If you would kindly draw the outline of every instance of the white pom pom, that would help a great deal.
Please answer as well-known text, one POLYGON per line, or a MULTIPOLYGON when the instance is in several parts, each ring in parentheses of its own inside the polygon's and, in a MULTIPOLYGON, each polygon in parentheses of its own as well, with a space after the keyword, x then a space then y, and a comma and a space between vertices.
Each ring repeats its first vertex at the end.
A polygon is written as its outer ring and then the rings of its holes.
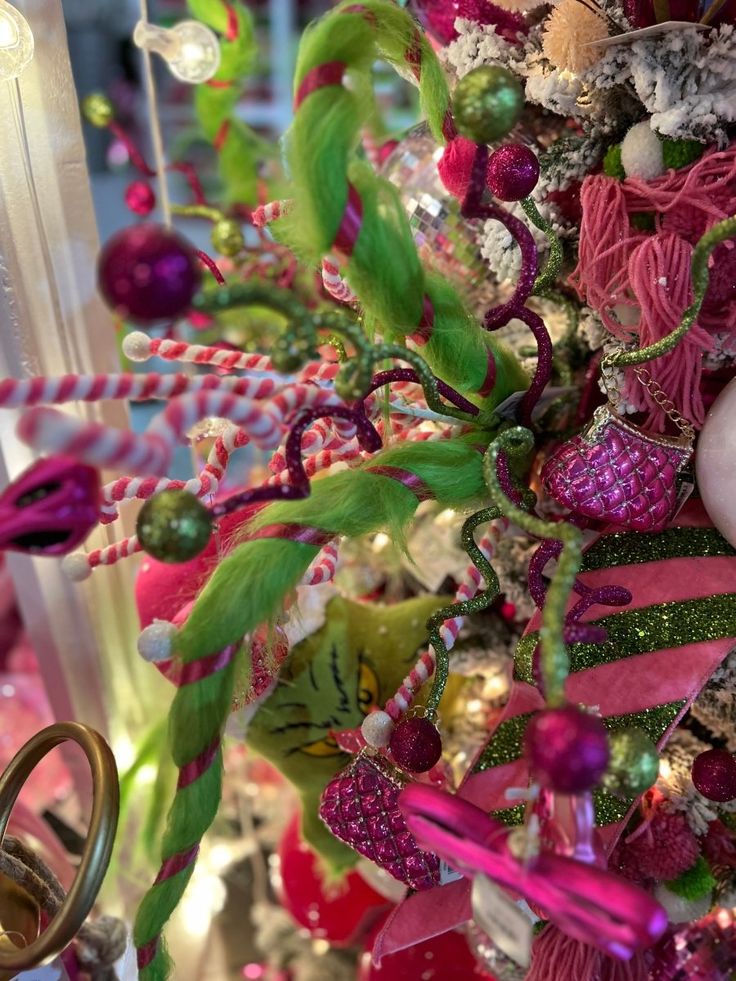
POLYGON ((393 719, 384 711, 380 710, 371 713, 365 718, 360 729, 367 744, 374 748, 381 748, 386 747, 389 743, 394 726, 393 719))
POLYGON ((644 121, 637 124, 630 129, 624 138, 621 149, 621 162, 627 177, 636 177, 646 180, 652 180, 665 172, 665 168, 661 141, 652 130, 648 121, 644 121))
POLYGON ((82 582, 91 576, 92 570, 86 554, 81 551, 76 553, 72 553, 64 557, 61 563, 61 567, 64 574, 71 580, 75 582, 82 582))
POLYGON ((712 905, 712 897, 710 893, 704 897, 694 900, 690 900, 676 894, 667 888, 664 884, 660 883, 655 888, 654 895, 656 899, 664 908, 670 922, 675 924, 687 922, 699 919, 708 913, 712 905))
POLYGON ((150 337, 141 331, 134 331, 125 337, 122 344, 123 352, 128 359, 135 362, 145 362, 151 357, 150 344, 150 337))
POLYGON ((151 663, 155 663, 167 660, 172 656, 173 639, 177 632, 177 628, 172 623, 162 620, 154 620, 154 622, 144 629, 138 637, 137 645, 138 651, 143 659, 151 663))

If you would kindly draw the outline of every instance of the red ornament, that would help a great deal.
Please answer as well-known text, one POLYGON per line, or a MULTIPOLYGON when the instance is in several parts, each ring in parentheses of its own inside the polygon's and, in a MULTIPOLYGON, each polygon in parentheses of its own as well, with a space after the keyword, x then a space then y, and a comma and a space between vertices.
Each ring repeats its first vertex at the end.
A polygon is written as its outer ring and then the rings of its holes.
POLYGON ((436 727, 428 718, 418 716, 401 721, 394 729, 391 736, 389 747, 393 759, 401 768, 414 773, 422 773, 431 769, 439 761, 442 751, 442 743, 440 735, 436 727))
POLYGON ((483 970, 472 953, 464 936, 453 930, 383 958, 379 968, 372 963, 370 949, 366 949, 361 956, 358 981, 425 981, 480 981, 486 979, 493 981, 492 977, 483 970))
POLYGON ((702 753, 695 759, 692 769, 692 779, 696 788, 703 796, 712 801, 722 803, 736 799, 736 758, 725 750, 713 749, 702 753))
POLYGON ((144 217, 149 215, 153 210, 156 204, 156 197, 151 185, 144 181, 135 181, 129 184, 125 192, 125 201, 128 208, 136 214, 144 217))
POLYGON ((174 231, 151 222, 126 228, 114 235, 103 247, 98 262, 98 285, 105 300, 119 315, 136 323, 144 325, 178 317, 186 312, 201 283, 202 274, 195 251, 185 239, 174 231))
POLYGON ((530 722, 526 729, 525 742, 526 753, 536 778, 545 786, 563 793, 578 793, 591 789, 599 782, 608 765, 609 751, 606 730, 600 718, 571 706, 539 712, 530 722))
POLYGON ((528 147, 520 143, 506 143, 491 154, 488 162, 487 177, 488 186, 494 196, 503 201, 518 201, 530 195, 539 180, 540 166, 536 154, 528 147))
POLYGON ((326 940, 336 946, 348 946, 361 941, 389 907, 386 899, 370 887, 357 872, 349 872, 341 882, 330 885, 325 882, 318 857, 301 838, 299 831, 299 819, 296 815, 287 827, 278 848, 281 883, 280 901, 284 907, 299 924, 307 929, 314 938, 326 940))
POLYGON ((449 142, 437 164, 438 173, 446 189, 453 195, 461 200, 465 197, 470 183, 473 163, 477 146, 473 141, 461 136, 458 136, 449 142))

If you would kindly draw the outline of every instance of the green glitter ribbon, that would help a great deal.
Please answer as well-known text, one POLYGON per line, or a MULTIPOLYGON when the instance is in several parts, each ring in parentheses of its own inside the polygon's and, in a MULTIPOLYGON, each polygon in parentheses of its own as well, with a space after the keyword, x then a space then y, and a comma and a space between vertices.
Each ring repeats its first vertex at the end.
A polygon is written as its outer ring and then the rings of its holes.
POLYGON ((521 206, 530 221, 545 234, 549 244, 549 256, 544 268, 538 275, 533 288, 533 295, 541 295, 546 293, 556 282, 560 273, 563 257, 562 245, 550 222, 542 216, 532 198, 527 197, 520 200, 521 206))
POLYGON ((498 507, 491 507, 480 510, 469 517, 462 526, 461 535, 462 546, 486 583, 486 589, 470 599, 449 605, 436 612, 428 621, 430 641, 435 653, 435 672, 432 688, 427 701, 427 709, 431 712, 436 711, 445 689, 449 672, 449 653, 440 633, 440 628, 446 620, 477 613, 488 607, 499 595, 500 589, 498 578, 492 566, 475 541, 474 531, 480 524, 499 519, 502 515, 498 507))
POLYGON ((697 319, 709 282, 708 259, 718 244, 736 236, 736 217, 730 217, 716 224, 703 235, 694 248, 691 265, 691 274, 694 297, 693 301, 684 312, 679 326, 669 334, 647 347, 633 351, 619 351, 604 358, 601 363, 601 368, 614 367, 627 367, 642 364, 656 359, 673 350, 685 336, 697 319))
POLYGON ((547 522, 515 505, 505 494, 498 481, 497 470, 499 455, 504 453, 511 459, 525 459, 534 447, 533 434, 527 429, 516 427, 501 434, 492 442, 484 458, 483 469, 485 480, 494 503, 500 508, 507 518, 532 535, 544 539, 556 539, 562 541, 563 549, 546 595, 539 637, 542 675, 547 703, 551 708, 565 704, 565 682, 569 672, 569 660, 564 638, 565 614, 568 600, 581 564, 583 535, 580 530, 566 522, 547 522))

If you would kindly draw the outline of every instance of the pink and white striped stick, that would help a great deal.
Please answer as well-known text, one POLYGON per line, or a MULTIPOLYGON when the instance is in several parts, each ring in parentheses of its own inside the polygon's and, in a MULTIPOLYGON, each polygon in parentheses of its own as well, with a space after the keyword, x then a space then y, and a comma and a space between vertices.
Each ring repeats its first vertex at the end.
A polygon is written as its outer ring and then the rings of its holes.
POLYGON ((170 489, 183 489, 200 497, 216 494, 223 477, 231 455, 234 451, 250 442, 249 436, 238 425, 230 424, 214 442, 205 466, 197 476, 185 481, 162 478, 125 476, 106 484, 102 491, 101 522, 107 524, 115 520, 118 516, 117 504, 122 501, 135 499, 146 500, 161 490, 170 489))
POLYGON ((136 331, 126 336, 122 345, 124 354, 132 361, 143 362, 157 356, 165 360, 214 366, 229 371, 241 370, 272 371, 273 367, 270 357, 259 353, 251 353, 229 350, 214 346, 207 346, 169 339, 148 337, 145 333, 136 331))
MULTIPOLYGON (((435 652, 431 646, 419 658, 394 695, 386 703, 384 709, 394 722, 398 721, 409 709, 418 691, 434 672, 436 660, 435 652)), ((507 518, 500 518, 492 523, 479 542, 479 549, 489 561, 494 553, 496 545, 509 526, 507 518)), ((456 592, 455 601, 459 603, 473 598, 479 590, 482 580, 482 576, 474 564, 470 563, 467 567, 463 579, 456 592)), ((463 615, 445 621, 440 628, 440 636, 448 651, 453 648, 465 620, 463 615)))
POLYGON ((290 199, 281 199, 266 203, 256 208, 252 213, 251 219, 255 227, 261 228, 266 226, 286 213, 290 208, 292 203, 290 199))
POLYGON ((0 380, 0 408, 30 407, 41 404, 58 404, 75 401, 91 401, 125 399, 136 401, 152 399, 167 400, 191 392, 213 390, 224 390, 251 398, 265 398, 274 393, 278 387, 271 379, 209 375, 163 374, 153 373, 137 374, 124 373, 104 375, 68 375, 55 378, 42 376, 19 380, 8 378, 0 380))
POLYGON ((338 261, 334 255, 327 254, 322 261, 322 281, 326 290, 334 299, 343 304, 349 305, 359 302, 357 297, 353 292, 344 278, 340 277, 338 261))
POLYGON ((303 585, 316 585, 332 581, 336 572, 338 553, 338 545, 333 542, 327 544, 320 552, 308 569, 303 580, 303 585))

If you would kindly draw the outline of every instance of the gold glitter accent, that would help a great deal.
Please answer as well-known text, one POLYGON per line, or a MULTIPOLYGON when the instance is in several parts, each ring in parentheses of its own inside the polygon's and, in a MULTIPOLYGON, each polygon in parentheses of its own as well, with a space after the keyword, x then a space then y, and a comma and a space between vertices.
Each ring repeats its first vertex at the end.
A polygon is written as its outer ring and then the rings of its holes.
POLYGON ((583 558, 582 571, 588 571, 634 564, 641 564, 681 557, 715 557, 736 555, 736 551, 715 529, 703 528, 672 528, 656 534, 624 532, 604 535, 587 550, 583 558))
MULTIPOLYGON (((603 644, 576 644, 569 647, 571 673, 628 658, 637 655, 699 642, 736 636, 736 594, 728 593, 694 600, 674 601, 616 614, 593 621, 608 631, 608 641, 603 644)), ((517 648, 515 663, 515 678, 533 684, 532 657, 539 637, 536 632, 522 638, 517 648)))
POLYGON ((480 755, 473 770, 474 773, 481 772, 487 769, 512 762, 522 756, 522 748, 523 738, 527 723, 533 713, 526 713, 510 719, 500 725, 480 755))
POLYGON ((524 824, 525 812, 525 804, 520 804, 510 808, 506 808, 491 812, 491 816, 496 820, 502 823, 508 827, 516 827, 524 824))

